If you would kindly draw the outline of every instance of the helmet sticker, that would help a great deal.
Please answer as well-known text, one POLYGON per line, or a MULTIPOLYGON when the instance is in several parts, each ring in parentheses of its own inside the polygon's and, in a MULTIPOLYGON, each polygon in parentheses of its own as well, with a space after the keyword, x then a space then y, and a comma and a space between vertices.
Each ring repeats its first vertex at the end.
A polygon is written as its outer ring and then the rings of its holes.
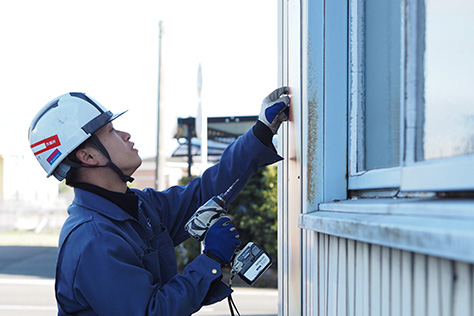
POLYGON ((61 152, 57 149, 55 150, 54 150, 52 154, 47 158, 47 160, 50 165, 54 164, 54 163, 57 159, 57 158, 61 156, 61 152))
POLYGON ((58 135, 54 135, 54 136, 49 137, 33 144, 30 146, 33 152, 35 147, 39 147, 35 153, 34 151, 34 155, 38 155, 46 151, 56 147, 60 146, 61 144, 59 140, 58 135))

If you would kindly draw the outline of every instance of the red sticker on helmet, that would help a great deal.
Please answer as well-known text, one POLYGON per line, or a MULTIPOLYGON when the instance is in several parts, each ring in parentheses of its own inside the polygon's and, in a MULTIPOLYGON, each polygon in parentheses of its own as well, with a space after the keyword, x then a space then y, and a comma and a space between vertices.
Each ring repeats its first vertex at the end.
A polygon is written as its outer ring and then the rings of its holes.
POLYGON ((61 152, 57 149, 55 150, 54 150, 52 154, 47 158, 47 160, 50 165, 54 164, 54 163, 57 159, 57 157, 58 159, 60 155, 61 157, 61 152))
POLYGON ((59 140, 58 135, 54 135, 31 145, 32 146, 30 146, 34 152, 35 147, 38 147, 34 153, 34 155, 38 155, 46 151, 56 147, 60 146, 61 144, 59 140))

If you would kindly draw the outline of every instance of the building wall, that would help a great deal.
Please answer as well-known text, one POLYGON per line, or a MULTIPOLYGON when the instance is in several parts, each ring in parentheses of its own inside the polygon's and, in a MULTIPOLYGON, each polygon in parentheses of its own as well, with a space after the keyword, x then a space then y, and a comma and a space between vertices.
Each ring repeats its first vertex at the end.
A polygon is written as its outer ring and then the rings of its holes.
POLYGON ((10 154, 2 154, 3 175, 0 179, 3 183, 3 197, 4 201, 19 201, 27 203, 36 203, 45 204, 49 202, 53 203, 56 199, 58 195, 58 181, 53 177, 47 178, 45 173, 31 154, 14 153, 10 154))
POLYGON ((308 250, 311 255, 311 270, 306 283, 311 284, 311 291, 307 297, 305 309, 311 315, 375 315, 379 316, 392 315, 414 316, 423 315, 435 316, 440 315, 472 315, 474 298, 474 266, 469 263, 441 258, 353 240, 310 231, 309 242, 310 246, 308 250))
MULTIPOLYGON (((171 186, 178 185, 183 177, 187 177, 188 165, 183 159, 175 159, 171 158, 166 160, 163 169, 163 179, 164 183, 161 184, 162 187, 167 188, 171 186)), ((135 179, 132 185, 134 188, 143 189, 150 187, 151 188, 155 188, 156 169, 156 164, 155 157, 143 159, 142 164, 133 175, 135 179)), ((199 161, 194 163, 191 170, 193 175, 198 175, 202 174, 202 167, 199 161)))
MULTIPOLYGON (((385 1, 353 0, 281 0, 279 15, 280 83, 291 87, 292 101, 290 122, 285 123, 279 134, 279 150, 285 159, 279 166, 279 315, 461 315, 472 316, 474 309, 474 230, 474 199, 474 156, 468 155, 443 161, 419 162, 415 159, 423 115, 423 54, 425 2, 420 0, 385 1), (363 151, 368 141, 364 137, 366 130, 366 98, 383 95, 378 92, 371 96, 364 81, 371 78, 364 59, 373 57, 379 62, 386 62, 376 51, 364 55, 366 36, 367 8, 377 24, 399 19, 399 24, 390 24, 390 34, 398 37, 399 47, 388 40, 384 55, 396 50, 399 59, 387 61, 387 72, 381 67, 382 76, 398 76, 399 84, 393 92, 400 95, 386 109, 398 111, 393 129, 380 134, 382 147, 390 143, 398 158, 393 166, 364 170, 369 155, 377 161, 384 161, 383 148, 371 148, 372 152, 363 151)), ((376 26, 369 31, 384 31, 376 26)), ((390 79, 384 85, 390 89, 390 79)))

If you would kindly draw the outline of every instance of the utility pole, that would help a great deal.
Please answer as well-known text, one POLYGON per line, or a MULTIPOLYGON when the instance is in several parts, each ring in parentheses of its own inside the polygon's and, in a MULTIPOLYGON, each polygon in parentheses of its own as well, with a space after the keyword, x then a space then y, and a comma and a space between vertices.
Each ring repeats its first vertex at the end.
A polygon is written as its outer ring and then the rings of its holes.
POLYGON ((162 21, 159 21, 158 28, 159 33, 158 44, 158 65, 157 70, 158 74, 157 91, 157 122, 156 145, 156 149, 155 172, 155 189, 158 190, 159 188, 159 181, 161 174, 161 169, 164 167, 160 165, 160 102, 161 94, 160 96, 161 88, 161 58, 162 36, 162 21))
POLYGON ((196 130, 198 135, 201 139, 201 173, 203 173, 207 167, 208 157, 208 136, 207 117, 207 113, 203 110, 201 94, 202 90, 202 69, 201 64, 199 64, 198 71, 197 85, 198 87, 198 114, 196 120, 196 130))

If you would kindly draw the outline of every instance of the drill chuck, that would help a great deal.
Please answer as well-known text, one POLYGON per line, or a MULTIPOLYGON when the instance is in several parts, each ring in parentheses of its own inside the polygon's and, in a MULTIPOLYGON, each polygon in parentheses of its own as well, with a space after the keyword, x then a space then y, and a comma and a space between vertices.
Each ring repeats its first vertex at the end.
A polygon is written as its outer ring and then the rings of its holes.
POLYGON ((195 239, 199 241, 205 240, 204 239, 208 229, 221 217, 227 214, 227 210, 225 208, 225 202, 228 195, 238 181, 238 180, 232 184, 226 192, 218 195, 211 198, 196 211, 191 218, 185 225, 185 230, 195 239))

